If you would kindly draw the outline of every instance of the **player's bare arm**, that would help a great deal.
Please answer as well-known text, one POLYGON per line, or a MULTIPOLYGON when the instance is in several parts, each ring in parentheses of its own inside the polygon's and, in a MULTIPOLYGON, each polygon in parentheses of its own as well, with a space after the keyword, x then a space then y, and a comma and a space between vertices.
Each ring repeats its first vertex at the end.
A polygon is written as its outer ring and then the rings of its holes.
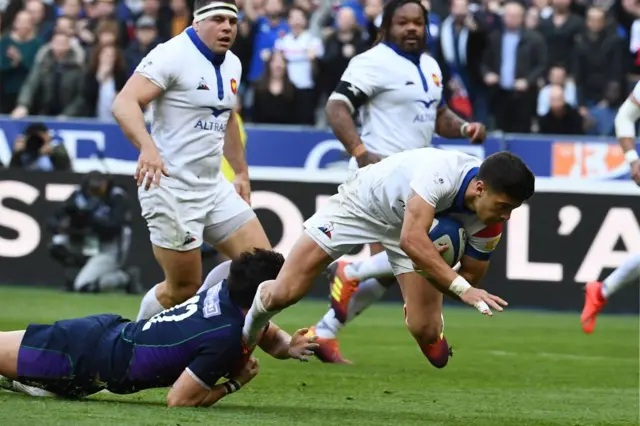
POLYGON ((231 111, 225 134, 223 150, 225 157, 234 171, 236 175, 234 182, 234 186, 239 194, 246 202, 250 204, 250 187, 249 176, 244 147, 242 143, 237 116, 235 111, 231 111))
POLYGON ((487 271, 489 267, 490 261, 477 260, 470 256, 466 255, 461 258, 461 267, 458 273, 470 283, 474 287, 478 288, 487 271))
POLYGON ((635 139, 636 133, 635 128, 635 124, 640 117, 640 103, 632 93, 625 101, 619 109, 615 119, 615 130, 619 143, 625 154, 625 158, 630 167, 631 172, 631 176, 636 183, 640 185, 640 159, 635 147, 635 139))
POLYGON ((465 278, 455 272, 441 257, 437 249, 428 236, 428 231, 432 224, 436 209, 415 193, 408 200, 400 237, 400 247, 422 271, 426 272, 431 277, 430 281, 440 291, 449 295, 449 291, 457 295, 464 302, 475 307, 482 313, 491 316, 492 312, 489 307, 501 312, 507 303, 503 300, 482 290, 474 289, 465 278))
POLYGON ((349 153, 356 158, 359 167, 378 162, 381 158, 377 155, 368 151, 362 141, 359 135, 352 117, 353 112, 365 101, 354 94, 345 86, 352 87, 354 91, 364 96, 361 91, 350 84, 345 82, 341 82, 332 96, 335 99, 329 99, 325 108, 328 121, 335 135, 349 153))
POLYGON ((259 373, 259 364, 257 359, 251 357, 238 374, 236 374, 233 378, 209 388, 198 380, 186 369, 174 384, 167 396, 167 403, 168 407, 208 407, 214 404, 227 395, 235 392, 252 380, 259 373))
POLYGON ((112 106, 113 115, 126 136, 136 148, 140 150, 140 154, 135 177, 139 186, 144 184, 147 190, 152 183, 159 184, 161 173, 168 177, 168 172, 153 140, 147 130, 142 110, 155 99, 162 95, 163 90, 151 81, 138 73, 134 73, 116 97, 112 106))
POLYGON ((446 106, 438 108, 436 122, 436 132, 441 136, 447 138, 469 138, 472 144, 476 144, 483 143, 486 137, 486 130, 483 124, 479 123, 470 123, 460 117, 449 108, 446 106))
POLYGON ((266 331, 260 340, 259 345, 262 350, 277 359, 297 359, 301 361, 308 361, 308 357, 313 355, 314 351, 318 346, 316 342, 318 336, 305 336, 310 329, 306 328, 297 330, 292 336, 271 322, 266 331))

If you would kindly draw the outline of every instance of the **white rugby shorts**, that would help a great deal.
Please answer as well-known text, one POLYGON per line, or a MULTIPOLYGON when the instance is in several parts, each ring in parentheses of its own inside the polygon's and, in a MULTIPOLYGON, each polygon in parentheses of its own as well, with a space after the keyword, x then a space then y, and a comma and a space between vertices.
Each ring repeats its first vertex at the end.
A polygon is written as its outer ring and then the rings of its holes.
POLYGON ((338 194, 333 196, 311 217, 304 224, 305 232, 316 243, 332 258, 336 259, 350 252, 354 246, 379 242, 385 248, 395 276, 414 271, 413 262, 401 249, 399 245, 400 235, 400 229, 384 223, 373 217, 355 204, 346 193, 347 191, 341 189, 338 194))
POLYGON ((205 241, 212 246, 222 242, 256 216, 252 209, 237 193, 232 184, 225 179, 221 179, 214 186, 212 190, 205 191, 180 189, 166 185, 167 180, 163 178, 165 185, 161 179, 160 187, 153 187, 146 191, 142 186, 138 190, 138 197, 141 205, 142 215, 146 221, 149 229, 151 242, 158 247, 178 251, 187 251, 200 247, 205 241))

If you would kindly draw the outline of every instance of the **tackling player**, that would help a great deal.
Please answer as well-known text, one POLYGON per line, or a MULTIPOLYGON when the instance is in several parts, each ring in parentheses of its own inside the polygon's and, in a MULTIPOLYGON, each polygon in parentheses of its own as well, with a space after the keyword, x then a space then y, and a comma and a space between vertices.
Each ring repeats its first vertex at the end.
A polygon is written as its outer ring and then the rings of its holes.
MULTIPOLYGON (((210 406, 225 396, 238 390, 258 373, 258 365, 242 342, 242 328, 246 311, 250 306, 258 286, 263 280, 275 278, 285 259, 276 252, 258 249, 253 253, 244 253, 232 262, 228 278, 184 302, 145 321, 132 322, 116 315, 101 315, 58 321, 52 325, 31 324, 24 330, 0 333, 0 375, 16 381, 12 385, 13 389, 34 395, 46 395, 79 398, 104 390, 119 394, 129 394, 145 389, 172 386, 167 396, 168 406, 210 406), (217 384, 225 376, 228 380, 217 384)), ((292 337, 271 322, 259 335, 259 345, 266 352, 278 359, 296 358, 305 361, 316 345, 312 339, 304 336, 306 329, 298 330, 292 337)))
POLYGON ((491 308, 501 312, 506 301, 472 285, 480 282, 490 263, 468 257, 457 274, 440 256, 427 234, 436 215, 450 215, 461 221, 472 235, 483 228, 508 221, 512 211, 533 195, 535 177, 523 161, 512 153, 502 152, 489 156, 483 161, 463 153, 432 148, 423 148, 395 154, 377 163, 358 170, 304 225, 306 230, 293 247, 276 279, 261 284, 245 320, 243 334, 248 343, 255 342, 259 332, 276 313, 300 300, 309 290, 314 280, 331 261, 349 252, 356 245, 380 242, 384 248, 400 286, 405 304, 405 323, 423 351, 436 341, 441 332, 440 308, 442 301, 438 292, 448 294, 476 308, 485 315, 493 315, 491 308), (428 274, 432 286, 416 270, 428 274))
MULTIPOLYGON (((615 292, 627 284, 640 281, 640 254, 635 254, 627 260, 602 282, 596 281, 587 283, 586 287, 585 302, 581 317, 582 328, 585 333, 592 333, 595 328, 597 316, 604 307, 609 297, 615 292)), ((636 123, 640 117, 640 81, 620 108, 615 119, 615 125, 616 135, 625 155, 626 160, 629 165, 632 179, 640 186, 640 158, 635 148, 636 123)))
MULTIPOLYGON (((479 123, 467 123, 452 112, 446 105, 443 95, 442 73, 437 61, 426 53, 427 43, 426 30, 429 14, 419 0, 392 0, 385 6, 378 39, 375 46, 351 60, 326 107, 327 116, 335 134, 352 156, 350 165, 352 170, 368 165, 395 153, 431 145, 434 133, 449 138, 470 138, 471 143, 482 143, 485 138, 485 127, 479 123), (359 109, 362 125, 362 134, 358 134, 351 115, 359 109)), ((346 363, 339 350, 336 334, 346 323, 384 295, 386 289, 396 283, 392 270, 382 246, 376 243, 371 245, 372 258, 352 265, 340 260, 329 267, 331 308, 310 332, 318 335, 319 349, 316 355, 325 362, 346 363)), ((424 348, 426 357, 436 366, 443 367, 448 360, 449 346, 443 334, 429 347, 424 348)), ((496 228, 491 231, 482 231, 493 239, 500 238, 500 229, 496 228)), ((478 253, 483 261, 487 256, 481 251, 468 252, 471 257, 478 253)), ((433 314, 440 318, 441 307, 433 314)))
POLYGON ((140 152, 136 173, 139 189, 138 194, 143 216, 147 221, 154 254, 165 275, 165 280, 151 289, 142 300, 138 319, 146 319, 167 308, 183 302, 196 293, 201 282, 201 246, 204 240, 231 259, 255 248, 269 248, 270 244, 249 203, 250 191, 248 171, 234 107, 241 74, 241 62, 229 49, 234 41, 237 31, 237 8, 233 0, 196 0, 193 25, 177 36, 153 49, 142 61, 113 104, 113 113, 123 131, 140 152), (147 132, 141 108, 154 101, 154 116, 151 135, 147 132), (223 153, 236 173, 234 187, 220 172, 223 153))

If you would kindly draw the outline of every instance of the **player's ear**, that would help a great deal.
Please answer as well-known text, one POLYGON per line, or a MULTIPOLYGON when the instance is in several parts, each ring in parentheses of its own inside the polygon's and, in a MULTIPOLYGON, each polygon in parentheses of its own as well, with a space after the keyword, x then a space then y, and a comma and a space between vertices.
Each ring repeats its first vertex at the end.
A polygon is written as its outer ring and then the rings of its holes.
POLYGON ((486 194, 487 188, 483 181, 479 180, 475 180, 475 189, 478 196, 483 196, 485 192, 486 194))

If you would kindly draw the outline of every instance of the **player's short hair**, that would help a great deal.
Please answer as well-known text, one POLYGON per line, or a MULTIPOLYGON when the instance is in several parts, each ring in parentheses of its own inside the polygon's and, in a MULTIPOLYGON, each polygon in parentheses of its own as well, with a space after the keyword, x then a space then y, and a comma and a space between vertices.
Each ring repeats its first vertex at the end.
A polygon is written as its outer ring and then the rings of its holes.
MULTIPOLYGON (((377 44, 384 41, 390 41, 389 38, 392 19, 396 11, 404 5, 412 3, 417 4, 424 11, 425 24, 428 24, 429 13, 419 0, 391 0, 386 3, 383 9, 383 17, 378 32, 376 40, 374 44, 377 44)), ((424 47, 426 48, 427 44, 427 32, 425 31, 424 47)))
POLYGON ((235 0, 195 0, 194 3, 194 9, 193 7, 194 12, 197 11, 203 7, 207 6, 215 1, 216 2, 220 2, 230 4, 236 6, 236 4, 235 0))
POLYGON ((522 159, 512 153, 504 151, 493 154, 485 158, 480 167, 477 175, 477 179, 483 182, 494 192, 506 195, 520 202, 527 200, 533 195, 535 188, 535 176, 522 159))
POLYGON ((253 253, 247 252, 242 253, 238 258, 232 261, 227 281, 227 286, 231 301, 242 308, 249 309, 251 306, 256 293, 257 288, 262 282, 275 279, 280 271, 284 263, 284 259, 283 255, 275 251, 256 248, 253 253))

